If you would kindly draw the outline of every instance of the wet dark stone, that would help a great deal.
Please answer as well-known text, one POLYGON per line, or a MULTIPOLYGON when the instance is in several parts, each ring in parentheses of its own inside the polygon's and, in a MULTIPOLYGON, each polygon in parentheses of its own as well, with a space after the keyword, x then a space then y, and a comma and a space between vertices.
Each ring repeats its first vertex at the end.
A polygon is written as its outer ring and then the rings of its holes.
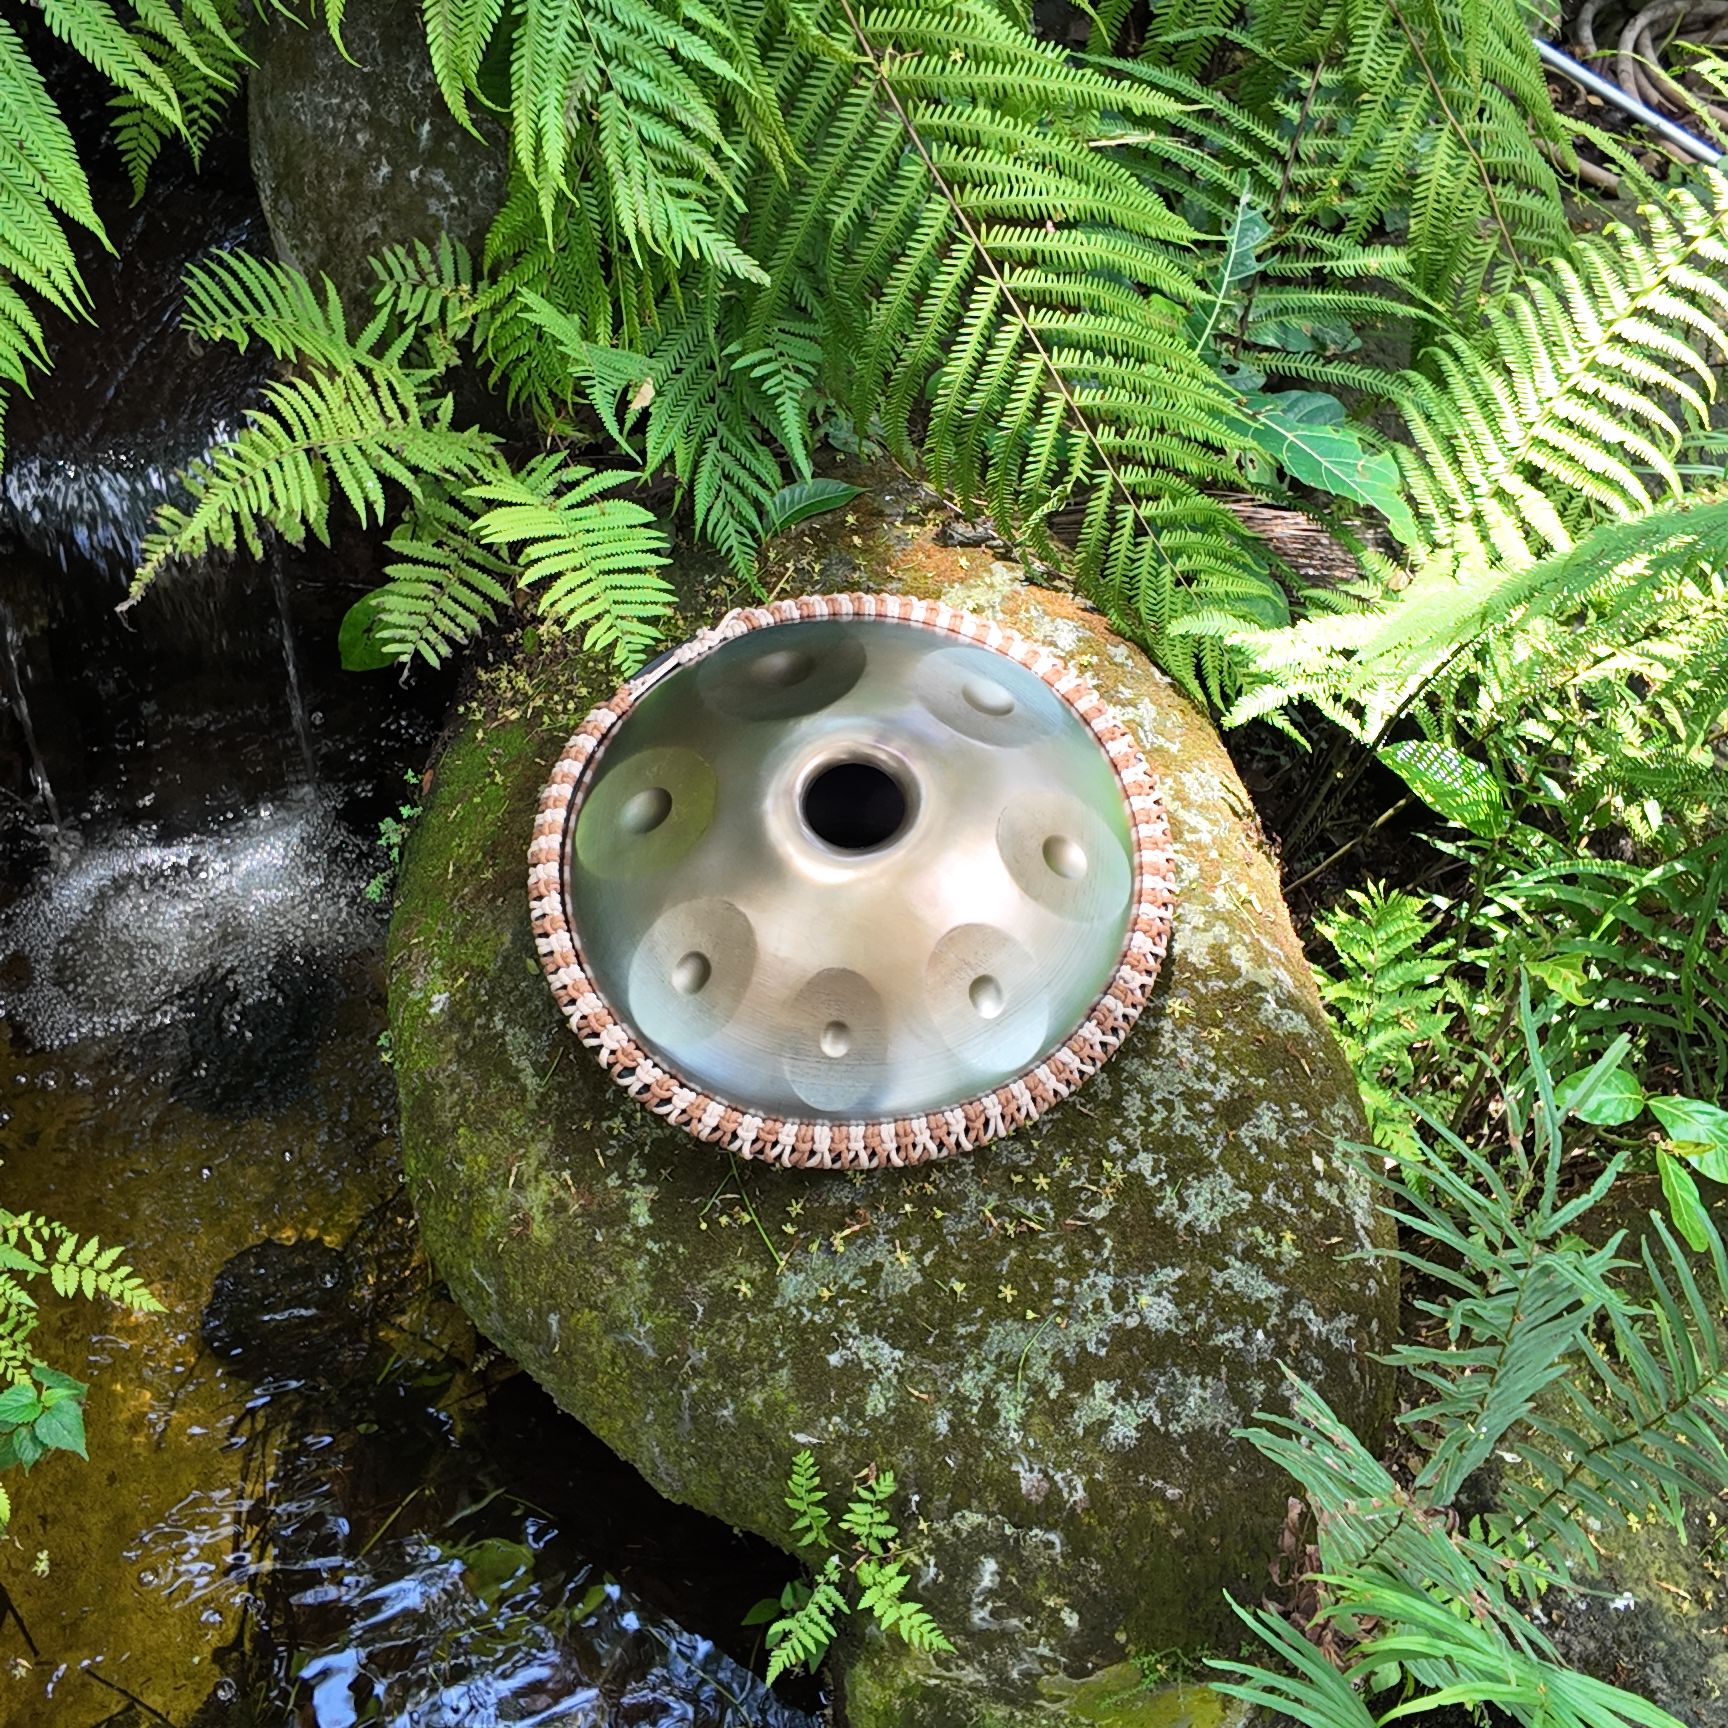
POLYGON ((153 169, 145 197, 138 202, 107 133, 107 88, 81 62, 71 61, 44 28, 30 31, 29 48, 75 133, 112 251, 74 223, 65 224, 90 300, 90 320, 73 320, 37 302, 53 367, 28 396, 15 391, 7 410, 5 471, 0 488, 0 520, 16 539, 64 569, 95 565, 117 586, 134 568, 139 543, 157 506, 174 492, 174 473, 237 427, 268 365, 266 354, 198 344, 181 329, 184 270, 210 250, 242 248, 269 253, 269 237, 244 162, 244 102, 237 102, 208 144, 201 173, 179 145, 168 145, 153 169))
POLYGON ((249 1379, 306 1377, 328 1380, 335 1371, 363 1356, 368 1342, 356 1310, 353 1267, 344 1252, 315 1238, 289 1243, 262 1241, 233 1256, 218 1272, 201 1323, 202 1339, 211 1352, 249 1379))
POLYGON ((358 0, 343 15, 344 58, 320 22, 308 28, 274 17, 250 89, 250 141, 253 172, 279 257, 313 276, 328 273, 351 307, 370 300, 374 279, 366 261, 388 245, 449 234, 478 254, 488 227, 505 195, 509 158, 499 129, 487 122, 485 142, 463 130, 449 113, 434 78, 417 7, 408 0, 358 0))

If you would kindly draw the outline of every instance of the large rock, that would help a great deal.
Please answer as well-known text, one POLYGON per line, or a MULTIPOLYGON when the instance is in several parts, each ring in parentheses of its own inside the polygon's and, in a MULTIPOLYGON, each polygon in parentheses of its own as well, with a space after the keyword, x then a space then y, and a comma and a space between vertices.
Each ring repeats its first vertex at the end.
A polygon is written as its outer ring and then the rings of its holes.
MULTIPOLYGON (((567 734, 611 680, 583 658, 544 651, 486 673, 445 750, 405 863, 392 939, 392 1020, 407 1166, 431 1253, 476 1322, 664 1493, 791 1546, 782 1485, 792 1453, 808 1444, 835 1486, 875 1461, 895 1468, 919 1596, 958 1646, 954 1657, 915 1659, 872 1638, 849 1651, 848 1712, 852 1726, 1020 1722, 1022 1705, 1067 1696, 1069 1716, 1103 1721, 1074 1680, 1137 1653, 1240 1638, 1223 1592, 1258 1601, 1285 1508, 1286 1485, 1233 1430, 1285 1402, 1280 1363, 1317 1385, 1348 1420, 1371 1435, 1387 1414, 1388 1379, 1373 1357, 1393 1339, 1396 1285, 1389 1268, 1343 1258, 1374 1243, 1377 1223, 1345 1145, 1364 1133, 1354 1086, 1329 1031, 1241 784, 1212 729, 1157 671, 1074 601, 1018 584, 1015 571, 880 520, 830 520, 768 574, 772 591, 887 585, 943 597, 1050 643, 1088 674, 1131 725, 1163 779, 1178 852, 1180 897, 1172 951, 1153 1001, 1122 1051, 1076 1097, 1012 1139, 943 1166, 845 1177, 740 1166, 666 1126, 609 1083, 560 1020, 530 942, 522 864, 539 783, 567 734)), ((1207 1692, 1204 1710, 1157 1720, 1219 1722, 1222 1702, 1207 1692)))
POLYGON ((357 0, 343 12, 344 57, 319 19, 306 27, 272 13, 265 46, 249 84, 250 152, 253 172, 277 254, 310 275, 327 272, 351 307, 369 301, 374 280, 366 262, 388 245, 449 235, 478 254, 489 224, 505 197, 509 156, 501 128, 484 121, 480 139, 465 131, 450 113, 435 82, 417 5, 411 0, 357 0))

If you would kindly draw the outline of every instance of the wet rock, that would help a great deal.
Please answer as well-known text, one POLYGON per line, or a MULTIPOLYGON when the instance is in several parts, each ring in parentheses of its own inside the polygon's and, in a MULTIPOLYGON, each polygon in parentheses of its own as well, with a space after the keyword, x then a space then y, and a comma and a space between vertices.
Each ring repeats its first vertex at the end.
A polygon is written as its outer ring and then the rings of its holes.
POLYGON ((336 1368, 364 1354, 367 1342, 363 1328, 356 1329, 353 1307, 354 1277, 350 1262, 340 1249, 314 1238, 289 1243, 267 1240, 245 1248, 228 1260, 217 1274, 201 1323, 202 1339, 211 1352, 248 1379, 329 1378, 336 1368))
POLYGON ((351 306, 369 301, 374 279, 366 261, 388 245, 449 234, 477 252, 505 193, 509 157, 499 128, 485 125, 486 142, 464 131, 449 113, 433 76, 418 8, 411 0, 361 0, 342 15, 346 60, 320 21, 306 28, 276 16, 249 88, 252 169, 279 257, 310 274, 328 273, 351 306))
MULTIPOLYGON (((574 723, 611 685, 604 668, 551 651, 491 671, 449 742, 404 866, 392 939, 391 1006, 407 1168, 432 1258, 478 1324, 662 1492, 791 1547, 782 1483, 793 1452, 808 1444, 836 1486, 875 1461, 895 1468, 916 1593, 959 1647, 953 1657, 914 1659, 875 1640, 845 1651, 848 1719, 858 1728, 1016 1724, 1052 1707, 1051 1686, 1117 1665, 1125 1654, 1236 1638, 1223 1591, 1256 1600, 1284 1513, 1285 1484, 1232 1430, 1283 1400, 1279 1363, 1288 1363, 1369 1435, 1387 1414, 1388 1378, 1372 1357, 1393 1339, 1396 1287, 1389 1268, 1341 1261, 1380 1229, 1344 1144, 1363 1134, 1355 1089, 1328 1029, 1239 782, 1211 727, 1136 653, 1073 601, 1022 586, 1011 568, 869 515, 861 501, 852 521, 804 531, 765 578, 776 592, 886 585, 942 597, 1051 643, 1089 676, 1131 724, 1163 780, 1180 858, 1175 942, 1156 996, 1121 1053, 1076 1097, 1012 1139, 937 1168, 846 1177, 736 1166, 631 1103, 569 1037, 537 965, 527 921, 522 859, 540 781, 574 723)), ((1209 1692, 1194 1721, 1225 1720, 1209 1692)))
MULTIPOLYGON (((90 320, 77 320, 38 304, 53 367, 47 378, 34 380, 30 395, 14 392, 6 414, 6 460, 0 486, 0 524, 59 571, 93 571, 105 576, 106 604, 119 599, 157 506, 178 495, 177 471, 238 429, 269 361, 257 345, 246 355, 226 344, 199 345, 181 329, 185 268, 201 255, 216 249, 268 250, 268 238, 230 120, 211 139, 201 175, 178 146, 168 147, 154 168, 146 197, 137 203, 115 155, 93 138, 81 154, 92 170, 93 197, 113 249, 73 223, 65 224, 90 300, 90 320)), ((53 90, 64 112, 105 120, 110 90, 81 63, 52 69, 53 90)))
POLYGON ((1608 1560, 1591 1593, 1566 1596, 1551 1591, 1538 1614, 1564 1660, 1583 1671, 1644 1697, 1684 1722, 1703 1724, 1728 1720, 1728 1652, 1721 1631, 1728 1608, 1728 1527, 1712 1512, 1694 1520, 1689 1543, 1658 1522, 1607 1540, 1608 1560))

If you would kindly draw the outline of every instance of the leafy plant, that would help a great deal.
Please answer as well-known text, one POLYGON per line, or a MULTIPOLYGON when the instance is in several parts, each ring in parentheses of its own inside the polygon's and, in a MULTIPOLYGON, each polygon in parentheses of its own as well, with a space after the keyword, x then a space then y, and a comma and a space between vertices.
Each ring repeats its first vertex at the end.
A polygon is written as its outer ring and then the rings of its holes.
MULTIPOLYGON (((83 1409, 88 1386, 43 1364, 30 1351, 30 1340, 40 1320, 37 1302, 27 1286, 45 1276, 56 1296, 117 1302, 137 1313, 161 1312, 161 1305, 121 1257, 124 1249, 79 1234, 38 1214, 0 1211, 0 1378, 8 1383, 0 1393, 0 1471, 16 1464, 28 1471, 48 1450, 61 1449, 86 1457, 83 1409)), ((0 1529, 11 1519, 10 1497, 0 1488, 0 1529)))
POLYGON ((4 455, 3 422, 9 386, 29 390, 31 371, 45 371, 50 363, 43 330, 29 295, 74 318, 88 317, 89 303, 63 223, 70 221, 108 245, 74 141, 28 51, 32 35, 46 28, 113 85, 116 140, 138 191, 165 140, 178 136, 197 157, 209 139, 215 116, 240 86, 240 70, 248 61, 239 40, 243 20, 236 0, 130 0, 123 8, 101 0, 45 0, 32 16, 0 20, 0 458, 4 455))
MULTIPOLYGON (((1622 1255, 1623 1229, 1592 1246, 1585 1221, 1611 1189, 1630 1154, 1615 1154, 1576 1192, 1562 1180, 1562 1120, 1527 989, 1518 1010, 1531 1077, 1527 1089, 1506 1094, 1503 1141, 1490 1152, 1474 1148, 1417 1104, 1426 1132, 1419 1147, 1365 1165, 1406 1234, 1395 1256, 1420 1279, 1420 1328, 1391 1354, 1419 1399, 1399 1420, 1418 1456, 1406 1474, 1392 1475, 1308 1386, 1292 1380, 1292 1414, 1266 1416, 1246 1437, 1299 1481, 1315 1519, 1321 1601, 1308 1640, 1265 1609, 1237 1610, 1283 1665, 1219 1660, 1223 1689, 1317 1728, 1385 1723, 1443 1703, 1486 1705, 1531 1728, 1673 1728, 1676 1719, 1649 1702, 1568 1669, 1524 1604, 1545 1593, 1577 1588, 1599 1565, 1595 1537, 1655 1516, 1684 1533, 1688 1507, 1728 1487, 1728 1373, 1715 1323, 1728 1304, 1728 1252, 1710 1219, 1700 1216, 1704 1263, 1698 1268, 1655 1216, 1633 1262, 1622 1255), (1510 1458, 1486 1511, 1461 1510, 1464 1489, 1497 1459, 1510 1458), (1401 1679, 1406 1685, 1381 1708, 1369 1702, 1401 1679)), ((1589 1098, 1603 1082, 1599 1073, 1577 1095, 1589 1098)))
POLYGON ((793 1457, 785 1503, 794 1516, 791 1528, 799 1547, 826 1551, 811 1580, 791 1580, 778 1598, 765 1599, 748 1612, 744 1624, 765 1624, 769 1652, 768 1683, 799 1664, 814 1673, 837 1634, 838 1622, 850 1613, 868 1613, 878 1626, 919 1650, 950 1651, 954 1648, 924 1607, 904 1594, 910 1579, 888 1508, 897 1486, 891 1469, 867 1471, 837 1523, 850 1540, 851 1556, 847 1562, 830 1536, 833 1525, 814 1455, 805 1449, 793 1457), (849 1573, 859 1592, 855 1604, 848 1602, 844 1588, 849 1573))
POLYGON ((1393 1150, 1415 1147, 1414 1118, 1405 1093, 1415 1080, 1417 1052, 1426 1044, 1444 1038, 1451 1017, 1442 1007, 1446 992, 1440 980, 1445 953, 1432 942, 1436 925, 1413 896, 1372 885, 1367 890, 1349 892, 1355 911, 1338 908, 1316 920, 1316 929, 1332 946, 1340 962, 1334 973, 1319 977, 1321 994, 1333 1014, 1344 1049, 1359 1079, 1366 1113, 1376 1143, 1393 1150))
MULTIPOLYGON (((1306 0, 1294 5, 1180 0, 1159 10, 1140 50, 1143 59, 1168 55, 1182 73, 1198 72, 1233 37, 1249 47, 1223 79, 1227 89, 1264 125, 1280 125, 1289 146, 1275 223, 1287 223, 1313 245, 1356 242, 1391 228, 1404 236, 1411 283, 1435 307, 1474 308, 1482 292, 1535 259, 1568 247, 1555 164, 1567 163, 1570 140, 1547 95, 1525 15, 1510 5, 1469 6, 1452 0, 1306 0)), ((1108 28, 1095 34, 1094 46, 1106 45, 1108 28)))
POLYGON ((1559 1082, 1555 1088, 1556 1108, 1598 1128, 1619 1128, 1638 1122, 1648 1109, 1669 1136, 1655 1153, 1662 1190, 1674 1226, 1694 1252, 1706 1252, 1710 1238, 1708 1214, 1694 1172, 1718 1183, 1728 1184, 1728 1112, 1704 1100, 1680 1096, 1651 1096, 1623 1063, 1631 1041, 1623 1035, 1596 1064, 1559 1082))
MULTIPOLYGON (((481 326, 476 308, 404 293, 401 276, 382 269, 377 312, 353 337, 339 295, 326 279, 321 294, 289 267, 231 253, 191 270, 186 319, 194 333, 246 347, 255 340, 300 367, 296 376, 268 385, 245 430, 187 471, 191 505, 164 505, 144 546, 129 605, 170 562, 244 544, 257 555, 267 525, 297 543, 309 533, 327 544, 331 506, 344 501, 363 525, 383 523, 390 511, 387 486, 406 494, 407 508, 391 538, 387 583, 367 599, 348 663, 421 659, 435 663, 497 614, 513 571, 517 588, 534 590, 541 617, 579 630, 590 645, 630 671, 646 657, 656 619, 670 609, 670 591, 662 576, 664 538, 644 506, 612 495, 624 479, 550 453, 514 470, 489 432, 454 426, 453 398, 442 382, 462 343, 481 326)), ((468 268, 464 256, 448 245, 424 259, 449 290, 468 268)))
MULTIPOLYGON (((363 890, 366 900, 376 903, 384 901, 389 894, 400 862, 402 849, 413 822, 421 813, 421 805, 411 797, 399 803, 395 812, 380 818, 378 829, 378 845, 384 857, 383 866, 369 878, 363 890)), ((411 787, 417 786, 418 777, 411 769, 403 776, 411 787)))

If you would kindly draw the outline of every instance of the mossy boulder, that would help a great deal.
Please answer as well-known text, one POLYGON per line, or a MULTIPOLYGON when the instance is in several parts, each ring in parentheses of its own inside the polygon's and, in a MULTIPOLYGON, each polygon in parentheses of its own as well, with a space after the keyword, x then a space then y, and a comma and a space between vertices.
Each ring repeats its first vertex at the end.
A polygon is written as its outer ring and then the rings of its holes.
MULTIPOLYGON (((1050 643, 1082 669, 1134 728, 1164 786, 1179 856, 1175 939, 1156 994, 1122 1051, 1073 1099, 1012 1138, 945 1165, 844 1177, 734 1163, 653 1117, 611 1084, 560 1020, 530 941, 522 862, 540 782, 570 730, 613 680, 584 657, 540 648, 482 675, 442 754, 403 866, 391 945, 391 1010, 407 1169, 433 1259, 476 1322, 663 1493, 792 1547, 783 1484, 792 1453, 810 1446, 835 1488, 873 1462, 894 1467, 914 1587, 958 1648, 953 1657, 915 1658, 872 1637, 845 1651, 852 1726, 1010 1724, 1065 1699, 1070 1720, 1114 1718, 1074 1683, 1138 1653, 1240 1640, 1223 1593, 1259 1600, 1288 1487, 1233 1430, 1286 1402, 1281 1364, 1316 1384, 1350 1422, 1372 1434, 1388 1413, 1389 1378, 1373 1358, 1395 1335, 1395 1281, 1388 1266, 1344 1257, 1376 1245, 1377 1219, 1346 1145, 1365 1133, 1353 1082, 1331 1036, 1244 791, 1212 727, 1150 664, 1080 605, 860 506, 797 539, 768 578, 778 592, 880 585, 942 597, 1050 643)), ((1223 1700, 1191 1692, 1171 1722, 1224 1722, 1223 1700)))
POLYGON ((434 77, 418 7, 410 0, 357 0, 342 13, 343 55, 319 17, 307 26, 275 13, 247 91, 251 165, 278 257, 316 279, 323 272, 337 284, 351 310, 369 303, 375 280, 366 262, 389 245, 449 235, 478 253, 491 220, 505 198, 509 151, 501 128, 482 119, 479 137, 465 130, 449 112, 434 77))

